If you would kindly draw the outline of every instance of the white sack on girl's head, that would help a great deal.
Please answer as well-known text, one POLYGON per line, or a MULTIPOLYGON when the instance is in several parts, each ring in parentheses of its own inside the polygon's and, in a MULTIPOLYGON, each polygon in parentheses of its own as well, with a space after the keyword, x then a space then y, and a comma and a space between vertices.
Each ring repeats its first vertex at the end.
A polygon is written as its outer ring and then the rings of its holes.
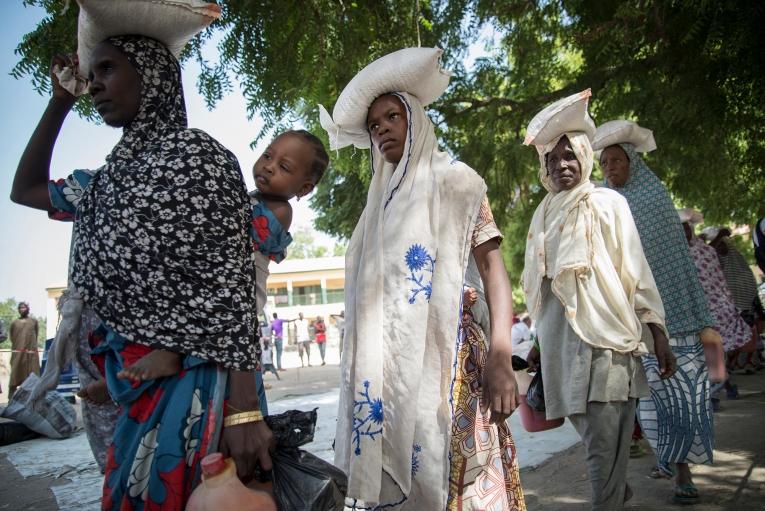
POLYGON ((598 126, 592 144, 594 151, 600 151, 610 146, 622 143, 629 143, 635 146, 635 151, 643 153, 653 151, 657 147, 651 130, 641 127, 635 122, 627 120, 613 120, 598 126))
POLYGON ((370 148, 370 141, 366 125, 367 112, 372 103, 381 95, 392 92, 406 92, 418 98, 422 106, 426 106, 440 97, 449 84, 450 74, 441 68, 440 57, 443 51, 438 48, 406 48, 386 55, 369 64, 356 75, 342 91, 335 105, 331 116, 323 106, 319 104, 320 124, 328 132, 331 150, 335 150, 352 144, 359 148, 370 148))
POLYGON ((591 93, 590 88, 586 90, 561 99, 547 106, 532 119, 527 127, 524 145, 533 145, 539 147, 545 146, 565 133, 584 132, 591 141, 595 133, 595 124, 588 112, 588 104, 591 93))
POLYGON ((77 0, 80 7, 78 23, 78 52, 80 75, 87 77, 90 70, 90 57, 94 47, 110 37, 124 35, 137 35, 153 38, 164 44, 177 58, 189 40, 204 29, 215 19, 219 18, 221 13, 220 8, 217 4, 201 0, 77 0))

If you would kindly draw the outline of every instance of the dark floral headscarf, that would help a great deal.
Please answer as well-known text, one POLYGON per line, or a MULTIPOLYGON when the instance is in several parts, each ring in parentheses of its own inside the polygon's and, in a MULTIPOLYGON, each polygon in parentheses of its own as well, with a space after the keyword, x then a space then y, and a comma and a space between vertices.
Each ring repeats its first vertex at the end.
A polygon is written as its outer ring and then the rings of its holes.
POLYGON ((238 369, 250 369, 256 366, 256 313, 254 256, 249 235, 249 200, 238 163, 234 155, 203 131, 188 129, 182 88, 179 63, 163 45, 146 37, 122 36, 107 40, 127 56, 141 77, 142 97, 138 115, 124 130, 120 140, 84 192, 77 211, 76 239, 72 280, 83 297, 106 324, 129 341, 192 355, 238 369))

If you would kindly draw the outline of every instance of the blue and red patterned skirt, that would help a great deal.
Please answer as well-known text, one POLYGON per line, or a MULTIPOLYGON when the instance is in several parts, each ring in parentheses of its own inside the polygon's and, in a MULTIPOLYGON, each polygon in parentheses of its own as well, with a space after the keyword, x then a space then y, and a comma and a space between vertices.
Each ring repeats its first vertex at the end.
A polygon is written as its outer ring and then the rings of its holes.
MULTIPOLYGON (((203 457, 218 450, 224 405, 228 392, 228 373, 217 364, 191 356, 184 356, 182 371, 176 375, 138 383, 117 378, 116 374, 150 352, 152 348, 129 342, 103 324, 94 334, 101 337, 101 342, 93 352, 94 358, 101 358, 110 395, 122 407, 108 453, 102 500, 102 510, 138 511, 143 510, 182 511, 201 476, 200 462, 203 457)), ((259 371, 256 385, 261 398, 261 410, 267 414, 266 402, 259 371)))

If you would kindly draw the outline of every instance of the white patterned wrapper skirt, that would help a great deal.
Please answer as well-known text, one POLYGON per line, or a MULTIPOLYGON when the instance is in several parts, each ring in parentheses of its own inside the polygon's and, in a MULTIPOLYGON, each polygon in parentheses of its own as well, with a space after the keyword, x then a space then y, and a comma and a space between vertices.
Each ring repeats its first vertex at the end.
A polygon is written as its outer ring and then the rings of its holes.
POLYGON ((652 355, 647 355, 642 358, 651 393, 650 398, 640 398, 638 406, 638 417, 643 432, 661 463, 686 463, 707 464, 712 463, 714 442, 713 416, 711 406, 708 372, 700 339, 697 335, 669 338, 670 346, 677 359, 678 370, 674 376, 666 380, 661 380, 657 359, 652 355))

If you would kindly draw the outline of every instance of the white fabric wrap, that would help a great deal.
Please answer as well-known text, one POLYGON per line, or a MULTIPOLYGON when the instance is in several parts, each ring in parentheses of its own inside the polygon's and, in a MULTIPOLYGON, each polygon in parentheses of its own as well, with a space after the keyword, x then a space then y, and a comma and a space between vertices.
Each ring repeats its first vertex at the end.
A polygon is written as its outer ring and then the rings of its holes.
MULTIPOLYGON (((348 497, 372 505, 403 501, 419 509, 445 509, 448 490, 449 463, 448 458, 451 429, 450 393, 458 332, 463 281, 470 251, 471 235, 486 187, 482 179, 472 169, 438 150, 433 126, 416 97, 400 92, 407 108, 410 132, 402 161, 396 166, 384 162, 378 149, 372 148, 374 174, 368 193, 367 204, 351 239, 346 256, 346 343, 341 366, 341 388, 334 463, 349 475, 348 497), (417 243, 435 259, 430 302, 422 292, 410 303, 413 287, 405 255, 417 243), (356 444, 354 431, 370 412, 364 392, 372 399, 381 398, 384 415, 381 435, 373 437, 362 436, 356 444), (412 459, 414 443, 422 448, 417 454, 419 468, 413 484, 412 459)), ((372 432, 380 426, 372 421, 372 432)), ((366 431, 369 420, 359 430, 366 431)), ((429 278, 429 272, 417 272, 429 278)))
POLYGON ((34 403, 41 399, 45 400, 45 395, 47 391, 55 390, 58 384, 62 370, 73 360, 78 346, 82 312, 84 303, 74 286, 70 284, 59 299, 58 307, 61 318, 54 340, 50 348, 44 372, 33 388, 30 394, 28 404, 34 403))
POLYGON ((546 145, 537 147, 540 155, 540 178, 549 192, 537 208, 532 219, 527 240, 522 284, 531 316, 535 320, 541 308, 541 284, 545 276, 552 279, 552 291, 564 307, 567 320, 578 336, 593 347, 640 355, 647 353, 642 324, 653 323, 664 326, 664 309, 652 274, 644 255, 638 232, 626 201, 622 196, 611 190, 595 187, 589 180, 593 163, 593 155, 587 134, 577 132, 565 133, 580 163, 582 175, 580 184, 568 191, 554 192, 544 164, 544 155, 553 149, 562 135, 546 145))
POLYGON ((63 67, 57 65, 53 67, 53 72, 59 81, 60 85, 72 95, 78 97, 88 92, 88 81, 83 77, 78 74, 76 70, 69 66, 63 67))

